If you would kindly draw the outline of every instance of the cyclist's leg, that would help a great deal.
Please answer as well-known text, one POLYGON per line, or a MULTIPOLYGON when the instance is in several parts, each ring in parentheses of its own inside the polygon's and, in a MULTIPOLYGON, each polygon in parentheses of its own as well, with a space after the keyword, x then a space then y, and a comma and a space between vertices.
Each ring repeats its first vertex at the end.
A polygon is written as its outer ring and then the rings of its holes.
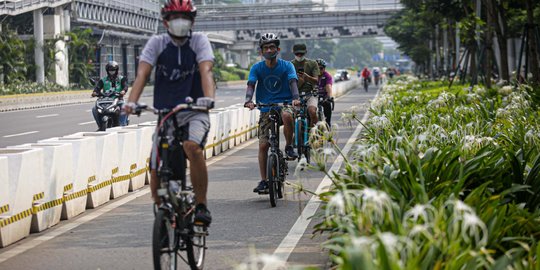
POLYGON ((207 204, 206 196, 208 183, 208 177, 206 165, 203 152, 210 126, 209 117, 207 113, 191 111, 177 113, 177 122, 184 130, 183 147, 187 157, 190 162, 190 171, 195 173, 191 173, 190 176, 194 191, 197 204, 207 204))
POLYGON ((292 145, 294 129, 293 112, 291 107, 285 107, 287 108, 283 108, 281 115, 283 123, 284 128, 283 128, 286 141, 286 146, 291 145, 292 145))
POLYGON ((322 105, 324 109, 324 116, 325 114, 326 121, 329 127, 331 127, 331 122, 332 110, 331 106, 332 106, 330 102, 324 102, 322 105))
POLYGON ((310 97, 307 103, 307 106, 310 119, 309 127, 311 128, 312 127, 318 122, 317 112, 318 100, 316 97, 310 97))
POLYGON ((267 178, 266 173, 266 167, 268 151, 270 146, 268 141, 270 133, 270 127, 273 123, 270 121, 268 112, 261 112, 259 122, 258 134, 259 144, 258 160, 260 172, 261 179, 258 184, 254 189, 253 192, 263 192, 268 187, 266 183, 267 178))

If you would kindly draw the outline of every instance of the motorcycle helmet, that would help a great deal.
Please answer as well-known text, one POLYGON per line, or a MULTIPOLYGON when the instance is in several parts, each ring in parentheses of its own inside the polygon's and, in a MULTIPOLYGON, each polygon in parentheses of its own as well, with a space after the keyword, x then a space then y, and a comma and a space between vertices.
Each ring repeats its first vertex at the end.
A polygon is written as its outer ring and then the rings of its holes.
POLYGON ((115 61, 109 61, 106 66, 107 75, 111 77, 115 77, 118 75, 119 67, 118 63, 115 61))
POLYGON ((266 33, 262 35, 259 40, 259 46, 262 50, 263 45, 271 43, 274 43, 278 48, 280 44, 280 41, 277 35, 273 33, 266 33))
POLYGON ((167 20, 168 16, 172 14, 184 14, 190 17, 192 21, 196 17, 197 9, 194 4, 192 0, 166 0, 161 9, 161 15, 163 19, 167 20))

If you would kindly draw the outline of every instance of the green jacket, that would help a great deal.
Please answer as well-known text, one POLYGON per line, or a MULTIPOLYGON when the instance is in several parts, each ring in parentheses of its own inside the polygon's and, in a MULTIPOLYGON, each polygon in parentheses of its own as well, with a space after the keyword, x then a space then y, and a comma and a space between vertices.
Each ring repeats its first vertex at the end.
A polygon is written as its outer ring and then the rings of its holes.
MULTIPOLYGON (((302 62, 298 62, 295 58, 291 61, 295 68, 297 72, 300 67, 304 68, 304 72, 308 75, 312 77, 318 78, 319 74, 320 76, 320 71, 318 65, 315 60, 312 60, 307 58, 302 62)), ((317 85, 310 82, 305 81, 306 82, 302 83, 299 82, 298 87, 300 93, 303 92, 310 92, 317 91, 317 85)))

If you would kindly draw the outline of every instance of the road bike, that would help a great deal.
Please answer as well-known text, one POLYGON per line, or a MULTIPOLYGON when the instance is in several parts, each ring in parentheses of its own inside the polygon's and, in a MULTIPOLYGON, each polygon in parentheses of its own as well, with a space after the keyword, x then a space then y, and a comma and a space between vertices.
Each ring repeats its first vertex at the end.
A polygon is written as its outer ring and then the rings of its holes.
POLYGON ((277 205, 277 200, 283 198, 284 186, 285 178, 288 172, 288 167, 283 153, 279 147, 279 128, 282 121, 281 118, 281 108, 287 104, 281 103, 265 104, 259 103, 255 105, 260 108, 270 108, 269 114, 268 116, 271 122, 270 128, 269 141, 270 146, 267 161, 267 169, 266 173, 269 189, 270 204, 273 208, 277 205))
POLYGON ((179 258, 189 265, 192 270, 203 269, 206 248, 207 227, 194 225, 195 207, 195 200, 192 188, 186 184, 186 155, 183 149, 184 135, 188 135, 183 128, 177 128, 176 113, 185 110, 209 111, 206 107, 195 106, 189 103, 179 105, 172 109, 157 110, 145 105, 138 104, 135 110, 135 114, 140 115, 142 110, 150 110, 157 114, 159 124, 156 128, 157 155, 159 161, 157 171, 160 184, 157 194, 161 200, 161 205, 154 208, 155 218, 153 228, 152 250, 154 269, 177 269, 179 258), (171 127, 174 131, 170 132, 171 127))

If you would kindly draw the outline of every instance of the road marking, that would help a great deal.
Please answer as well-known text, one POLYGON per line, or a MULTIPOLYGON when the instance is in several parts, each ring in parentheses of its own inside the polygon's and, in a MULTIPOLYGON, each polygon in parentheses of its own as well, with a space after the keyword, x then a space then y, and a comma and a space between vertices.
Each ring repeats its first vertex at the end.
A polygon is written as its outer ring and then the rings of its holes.
POLYGON ((20 136, 36 133, 40 132, 38 131, 31 131, 27 132, 15 134, 2 136, 5 138, 20 136))
POLYGON ((219 99, 217 100, 215 101, 217 102, 225 102, 225 99, 219 99))
POLYGON ((84 111, 86 112, 91 112, 93 110, 90 109, 88 110, 84 111))
POLYGON ((240 97, 235 97, 234 100, 240 100, 242 98, 240 97))
MULTIPOLYGON (((123 198, 117 201, 113 200, 106 204, 97 208, 96 210, 91 213, 83 213, 80 217, 73 220, 68 220, 66 224, 61 223, 45 232, 40 236, 31 239, 32 235, 28 236, 27 241, 14 246, 13 248, 0 254, 0 264, 7 260, 31 249, 47 241, 55 238, 81 225, 91 221, 108 212, 131 201, 147 194, 151 191, 148 185, 142 188, 122 197, 123 198)), ((258 141, 255 138, 243 143, 243 144, 228 151, 224 152, 224 154, 213 157, 207 162, 207 167, 226 158, 258 141)))
POLYGON ((41 118, 52 117, 60 115, 58 114, 50 114, 46 115, 41 115, 35 117, 37 118, 41 118))
MULTIPOLYGON (((286 262, 301 238, 304 234, 311 220, 310 219, 318 209, 321 202, 317 196, 312 196, 295 223, 287 235, 273 253, 274 256, 281 261, 286 262)), ((341 153, 345 156, 347 155, 362 129, 364 126, 359 124, 347 142, 341 153)), ((319 185, 315 193, 320 194, 332 184, 331 179, 327 176, 325 176, 319 185)), ((333 172, 338 172, 343 162, 343 156, 339 155, 330 169, 329 175, 333 175, 333 172)), ((366 122, 369 116, 369 110, 363 115, 362 123, 366 122)), ((273 269, 271 264, 266 264, 262 270, 268 270, 273 269)))
POLYGON ((87 122, 80 123, 77 125, 86 125, 91 124, 96 122, 94 121, 91 121, 87 122))

